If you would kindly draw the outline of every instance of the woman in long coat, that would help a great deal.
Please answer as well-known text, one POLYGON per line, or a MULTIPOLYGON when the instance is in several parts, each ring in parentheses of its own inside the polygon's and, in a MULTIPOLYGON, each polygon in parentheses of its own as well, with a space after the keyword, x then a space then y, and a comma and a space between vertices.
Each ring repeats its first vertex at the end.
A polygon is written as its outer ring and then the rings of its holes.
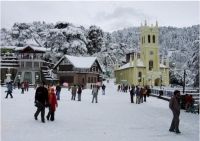
POLYGON ((49 120, 54 121, 54 119, 56 108, 58 105, 55 92, 54 88, 50 88, 49 95, 48 93, 49 105, 49 111, 47 116, 47 120, 51 119, 49 120))

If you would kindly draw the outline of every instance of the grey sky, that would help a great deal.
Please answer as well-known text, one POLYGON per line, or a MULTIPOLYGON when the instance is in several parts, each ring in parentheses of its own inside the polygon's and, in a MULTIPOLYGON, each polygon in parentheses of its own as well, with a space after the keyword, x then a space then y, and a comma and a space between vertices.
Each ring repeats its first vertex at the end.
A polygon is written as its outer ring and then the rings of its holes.
POLYGON ((194 25, 199 24, 199 6, 200 6, 198 1, 176 1, 178 2, 170 1, 144 1, 138 2, 134 1, 124 2, 123 1, 119 2, 109 1, 111 2, 101 1, 86 2, 84 1, 80 2, 64 1, 57 2, 55 1, 20 1, 1 1, 1 27, 11 28, 12 25, 16 22, 23 22, 44 21, 50 23, 55 23, 59 21, 64 21, 72 23, 76 25, 82 25, 87 27, 91 25, 96 25, 101 27, 105 31, 113 31, 115 30, 133 26, 139 26, 146 18, 148 23, 155 24, 156 19, 160 26, 171 26, 182 27, 194 25))

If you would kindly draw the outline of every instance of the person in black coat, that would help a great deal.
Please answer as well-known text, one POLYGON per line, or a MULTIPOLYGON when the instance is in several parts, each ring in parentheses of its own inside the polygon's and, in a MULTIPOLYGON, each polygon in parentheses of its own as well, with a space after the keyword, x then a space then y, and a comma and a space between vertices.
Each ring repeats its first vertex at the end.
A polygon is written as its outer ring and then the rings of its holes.
POLYGON ((56 92, 57 100, 60 100, 60 98, 61 86, 58 84, 56 87, 56 92))
POLYGON ((35 105, 37 108, 37 110, 34 115, 36 121, 37 119, 37 118, 40 112, 41 112, 41 120, 44 124, 45 120, 45 117, 44 119, 45 113, 45 106, 49 105, 48 104, 48 92, 47 88, 44 87, 44 83, 36 89, 35 98, 35 105))
POLYGON ((106 87, 103 83, 102 88, 102 94, 105 95, 105 89, 106 87))
POLYGON ((8 97, 9 94, 11 98, 13 98, 12 93, 13 89, 12 84, 11 82, 8 82, 7 87, 7 92, 6 90, 7 94, 5 98, 9 98, 8 97))
POLYGON ((81 97, 82 89, 80 85, 78 87, 78 92, 77 90, 78 96, 78 101, 81 101, 81 97))
POLYGON ((171 98, 169 102, 169 107, 171 110, 173 114, 173 117, 169 131, 171 132, 175 132, 175 133, 179 134, 181 133, 179 129, 179 123, 180 119, 179 121, 180 111, 180 92, 179 90, 175 90, 174 93, 174 94, 171 98))
POLYGON ((134 103, 134 98, 135 90, 135 86, 132 86, 130 91, 131 103, 134 103))

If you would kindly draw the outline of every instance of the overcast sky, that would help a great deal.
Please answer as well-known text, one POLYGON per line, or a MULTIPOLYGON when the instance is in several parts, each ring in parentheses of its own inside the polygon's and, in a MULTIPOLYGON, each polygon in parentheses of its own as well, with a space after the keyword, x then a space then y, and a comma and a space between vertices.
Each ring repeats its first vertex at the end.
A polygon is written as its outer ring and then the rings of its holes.
POLYGON ((155 24, 157 19, 159 26, 168 26, 185 27, 193 25, 199 24, 199 5, 200 7, 199 1, 176 1, 178 2, 168 1, 164 2, 160 1, 144 1, 138 2, 134 1, 124 2, 123 1, 119 2, 109 1, 111 2, 102 1, 86 2, 84 1, 80 2, 64 1, 60 2, 52 1, 20 1, 2 1, 1 4, 1 27, 11 28, 12 24, 16 22, 23 22, 44 21, 50 23, 55 23, 59 21, 64 21, 72 23, 76 25, 82 25, 87 27, 91 25, 96 25, 101 27, 105 31, 112 31, 128 27, 135 26, 139 26, 146 19, 149 24, 155 24))

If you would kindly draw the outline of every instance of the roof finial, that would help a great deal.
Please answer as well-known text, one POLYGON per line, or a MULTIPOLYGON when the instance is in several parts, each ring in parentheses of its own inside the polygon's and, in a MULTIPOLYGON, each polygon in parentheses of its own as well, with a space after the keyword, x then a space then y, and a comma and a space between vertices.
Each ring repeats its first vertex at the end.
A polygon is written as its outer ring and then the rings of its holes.
POLYGON ((156 27, 158 27, 158 21, 156 19, 156 27))
POLYGON ((147 22, 145 18, 145 26, 147 26, 147 22))

